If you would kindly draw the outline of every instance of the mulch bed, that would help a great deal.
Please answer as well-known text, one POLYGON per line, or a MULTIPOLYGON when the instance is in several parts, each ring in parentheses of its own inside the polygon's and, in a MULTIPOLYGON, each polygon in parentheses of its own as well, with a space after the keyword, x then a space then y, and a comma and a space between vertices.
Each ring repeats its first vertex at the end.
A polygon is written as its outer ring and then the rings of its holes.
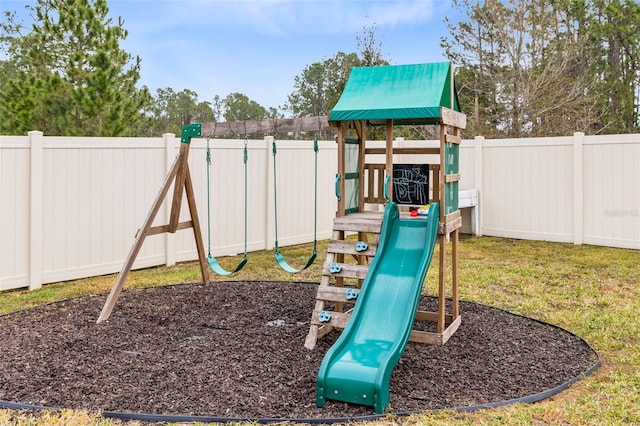
MULTIPOLYGON (((246 418, 320 419, 371 416, 373 408, 332 401, 320 409, 315 406, 315 378, 324 354, 337 338, 336 331, 320 339, 312 352, 303 347, 318 286, 305 283, 269 282, 215 282, 208 285, 187 284, 130 290, 123 292, 108 322, 95 325, 106 296, 81 297, 0 316, 0 400, 34 405, 108 411, 246 418)), ((461 302, 462 325, 453 337, 442 347, 409 343, 391 378, 389 412, 409 412, 456 408, 516 399, 552 389, 582 374, 597 363, 597 354, 581 339, 558 328, 480 304, 461 302)), ((423 296, 420 309, 435 310, 435 299, 423 296)))

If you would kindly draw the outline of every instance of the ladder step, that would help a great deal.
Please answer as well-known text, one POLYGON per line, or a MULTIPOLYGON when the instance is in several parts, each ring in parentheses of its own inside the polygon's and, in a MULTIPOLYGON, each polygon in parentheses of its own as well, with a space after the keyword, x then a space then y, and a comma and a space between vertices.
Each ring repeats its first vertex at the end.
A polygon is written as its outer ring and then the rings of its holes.
POLYGON ((367 250, 359 252, 356 250, 355 245, 356 243, 352 241, 336 240, 330 240, 328 247, 327 252, 354 255, 358 255, 375 256, 377 248, 377 244, 369 243, 367 250))
POLYGON ((351 312, 320 311, 314 310, 311 320, 311 324, 316 325, 323 325, 343 329, 345 328, 347 324, 351 314, 351 312), (327 312, 332 318, 328 321, 322 322, 318 319, 320 312, 327 312))
POLYGON ((368 271, 368 265, 339 264, 343 270, 337 273, 330 273, 330 264, 325 263, 323 267, 323 275, 328 276, 332 276, 349 278, 364 279, 368 271))
POLYGON ((333 229, 343 231, 364 232, 379 233, 381 228, 382 218, 373 219, 375 218, 353 218, 349 216, 345 216, 334 219, 333 229))
POLYGON ((318 289, 316 299, 320 299, 324 301, 338 302, 349 303, 354 303, 358 298, 352 299, 347 299, 347 291, 351 290, 359 291, 353 287, 325 286, 320 286, 318 289))

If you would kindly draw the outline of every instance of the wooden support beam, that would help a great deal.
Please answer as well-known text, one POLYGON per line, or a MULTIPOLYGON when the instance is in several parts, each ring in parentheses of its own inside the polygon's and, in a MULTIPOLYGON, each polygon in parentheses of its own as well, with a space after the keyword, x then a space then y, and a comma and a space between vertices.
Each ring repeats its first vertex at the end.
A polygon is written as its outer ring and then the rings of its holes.
POLYGON ((215 123, 217 122, 202 123, 202 135, 210 137, 230 136, 239 137, 243 137, 252 134, 271 134, 283 132, 306 132, 335 131, 335 127, 330 126, 327 116, 317 116, 315 117, 285 118, 258 120, 252 120, 229 122, 215 123))
POLYGON ((393 120, 386 120, 386 163, 385 161, 386 174, 390 177, 388 181, 387 192, 386 196, 388 196, 391 201, 395 201, 393 199, 393 120))
POLYGON ((337 182, 338 194, 339 196, 336 216, 340 217, 345 216, 346 212, 345 175, 345 159, 346 151, 345 143, 346 131, 344 122, 340 122, 338 126, 337 147, 337 165, 338 167, 336 179, 340 178, 337 182))
MULTIPOLYGON (((170 225, 161 225, 155 226, 150 228, 147 234, 147 236, 155 235, 163 233, 170 233, 170 225)), ((193 221, 186 221, 178 223, 176 230, 181 230, 191 228, 193 227, 193 221)))
POLYGON ((439 223, 438 233, 441 234, 446 235, 461 227, 462 225, 462 218, 460 210, 456 210, 456 211, 446 216, 444 220, 439 223))
POLYGON ((359 140, 362 144, 366 141, 366 126, 365 126, 363 121, 359 120, 360 121, 355 121, 353 122, 355 130, 359 140))
POLYGON ((180 213, 184 188, 184 184, 186 176, 186 170, 190 145, 191 144, 182 142, 180 146, 178 166, 174 187, 169 223, 169 233, 175 233, 177 229, 180 217, 180 213))
POLYGON ((199 260, 203 284, 209 284, 209 267, 207 259, 205 256, 205 248, 202 236, 202 230, 201 230, 193 186, 190 171, 187 163, 186 168, 185 190, 187 197, 187 201, 191 217, 192 218, 194 237, 199 260))
POLYGON ((173 163, 149 212, 142 226, 138 231, 134 243, 112 288, 106 300, 97 322, 100 323, 108 319, 121 292, 124 283, 131 270, 144 241, 147 236, 166 232, 174 233, 179 229, 193 228, 201 271, 202 279, 205 284, 209 282, 208 267, 197 210, 195 198, 188 162, 187 164, 190 142, 182 142, 180 151, 173 163), (174 184, 174 191, 171 215, 169 224, 153 227, 151 226, 172 184, 174 184), (191 217, 191 221, 178 222, 182 198, 185 193, 191 217), (175 190, 178 186, 182 190, 175 190))
POLYGON ((438 188, 440 207, 440 218, 441 226, 444 222, 444 217, 446 209, 445 182, 444 174, 446 169, 445 148, 445 136, 447 132, 447 129, 445 125, 440 125, 439 130, 440 150, 442 154, 440 156, 439 180, 438 184, 438 188))
MULTIPOLYGON (((416 311, 415 320, 420 321, 437 322, 438 318, 438 313, 429 311, 418 310, 416 311)), ((446 323, 449 324, 453 321, 454 317, 446 313, 445 318, 446 323)))
POLYGON ((148 214, 136 236, 134 243, 112 288, 107 298, 97 322, 100 323, 108 319, 122 290, 122 287, 129 273, 156 216, 168 192, 171 185, 175 179, 181 160, 182 153, 180 153, 174 161, 148 214))
POLYGON ((439 333, 428 332, 415 330, 412 330, 408 341, 419 343, 437 345, 444 345, 457 330, 461 323, 461 318, 459 315, 455 320, 445 328, 443 332, 439 333))
POLYGON ((441 107, 441 123, 445 125, 451 126, 457 128, 462 129, 466 128, 466 115, 464 114, 445 107, 441 107))
POLYGON ((358 147, 358 179, 357 183, 358 203, 358 211, 364 211, 365 205, 365 193, 364 189, 365 175, 365 163, 366 158, 365 154, 366 134, 366 126, 364 126, 363 121, 358 121, 359 125, 358 138, 359 142, 358 147))
MULTIPOLYGON (((398 155, 404 154, 405 155, 440 155, 440 148, 432 147, 426 147, 422 148, 414 147, 412 148, 393 148, 392 153, 398 155)), ((382 155, 386 154, 387 150, 386 148, 365 148, 365 154, 370 155, 382 155)))
POLYGON ((437 313, 436 329, 437 333, 441 334, 444 332, 446 319, 445 314, 445 306, 446 294, 445 290, 446 276, 446 239, 444 234, 438 235, 439 247, 439 281, 438 290, 437 313))
POLYGON ((457 229, 452 232, 451 236, 452 242, 452 314, 454 318, 459 318, 459 303, 458 280, 459 282, 458 273, 458 252, 459 234, 459 230, 457 229))
POLYGON ((462 141, 461 137, 457 135, 446 134, 446 142, 449 143, 460 144, 462 141))

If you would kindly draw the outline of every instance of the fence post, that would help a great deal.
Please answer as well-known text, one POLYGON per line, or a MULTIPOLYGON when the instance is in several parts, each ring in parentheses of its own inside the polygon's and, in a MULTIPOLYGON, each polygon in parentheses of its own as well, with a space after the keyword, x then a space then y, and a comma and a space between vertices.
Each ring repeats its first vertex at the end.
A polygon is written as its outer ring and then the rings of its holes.
POLYGON ((484 204, 483 199, 483 150, 484 136, 476 136, 474 139, 474 177, 475 187, 478 192, 478 207, 474 207, 478 209, 478 219, 476 225, 476 236, 483 236, 483 208, 484 204))
POLYGON ((30 131, 28 133, 30 144, 30 192, 29 253, 29 290, 34 290, 42 287, 42 266, 43 244, 43 194, 44 188, 43 173, 43 132, 39 131, 30 131))
POLYGON ((271 148, 274 141, 274 136, 265 136, 264 139, 266 164, 265 171, 265 208, 266 214, 264 215, 265 219, 265 249, 270 250, 274 248, 275 232, 275 222, 276 218, 274 213, 275 203, 274 182, 273 154, 271 148))
POLYGON ((579 245, 583 244, 584 222, 584 195, 583 152, 584 132, 575 132, 573 135, 573 240, 574 244, 579 245))
MULTIPOLYGON (((174 133, 165 133, 162 135, 165 148, 165 156, 164 175, 166 176, 169 172, 176 155, 175 151, 176 141, 174 133)), ((174 233, 164 232, 165 246, 165 266, 174 266, 176 263, 176 239, 174 233)), ((165 202, 165 221, 167 221, 170 216, 172 202, 165 202)), ((172 193, 171 189, 168 193, 172 193)))

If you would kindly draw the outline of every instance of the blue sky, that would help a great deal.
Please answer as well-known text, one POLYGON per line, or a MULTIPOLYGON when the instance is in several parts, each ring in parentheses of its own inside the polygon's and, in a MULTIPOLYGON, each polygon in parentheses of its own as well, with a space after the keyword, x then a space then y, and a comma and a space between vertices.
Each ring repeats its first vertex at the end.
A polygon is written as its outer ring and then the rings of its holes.
MULTIPOLYGON (((348 53, 357 51, 356 36, 362 35, 363 27, 376 24, 376 39, 382 43, 382 53, 393 65, 445 60, 440 44, 440 38, 449 34, 443 19, 455 13, 449 0, 107 0, 113 18, 122 17, 130 36, 120 45, 125 51, 142 58, 141 84, 147 85, 154 95, 157 88, 170 87, 176 91, 190 89, 198 93, 200 101, 211 101, 215 95, 225 96, 234 92, 243 93, 265 107, 281 107, 293 89, 294 76, 301 74, 306 66, 334 56, 339 51, 348 53)), ((0 0, 1 10, 20 10, 27 1, 0 0)))

